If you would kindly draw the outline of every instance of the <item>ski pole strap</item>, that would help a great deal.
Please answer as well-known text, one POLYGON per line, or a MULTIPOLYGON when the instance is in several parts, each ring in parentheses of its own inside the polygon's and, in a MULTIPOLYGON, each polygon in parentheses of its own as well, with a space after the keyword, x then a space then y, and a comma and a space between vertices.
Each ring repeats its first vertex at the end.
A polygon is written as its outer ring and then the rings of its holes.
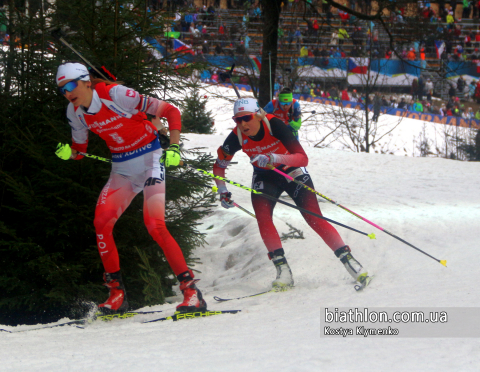
POLYGON ((353 228, 343 224, 320 215, 316 213, 289 203, 282 200, 261 192, 255 190, 248 187, 214 174, 204 170, 187 164, 182 163, 179 165, 183 165, 189 168, 202 173, 213 178, 218 179, 235 186, 243 189, 252 193, 288 206, 292 208, 312 215, 321 219, 325 220, 329 222, 343 227, 356 232, 363 235, 368 236, 373 239, 370 235, 366 233, 353 228))
MULTIPOLYGON (((312 188, 299 181, 279 170, 272 165, 267 163, 267 167, 297 184, 298 184, 310 191, 332 203, 366 222, 387 234, 398 240, 422 253, 431 258, 435 260, 441 264, 446 267, 446 260, 440 260, 434 257, 401 238, 365 218, 345 207, 336 202, 324 195, 318 192, 312 188)), ((372 239, 375 239, 374 234, 367 235, 372 239)))

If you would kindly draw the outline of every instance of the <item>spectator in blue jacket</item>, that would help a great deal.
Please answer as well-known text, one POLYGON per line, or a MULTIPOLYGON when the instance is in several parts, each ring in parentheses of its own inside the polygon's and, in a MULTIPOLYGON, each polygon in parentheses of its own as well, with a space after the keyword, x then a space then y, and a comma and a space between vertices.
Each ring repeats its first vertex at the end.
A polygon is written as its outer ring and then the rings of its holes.
POLYGON ((333 53, 332 57, 335 58, 342 58, 342 56, 340 50, 337 48, 333 53))
POLYGON ((413 111, 416 112, 423 113, 423 107, 422 103, 418 100, 416 100, 418 101, 413 104, 413 111))
POLYGON ((414 101, 413 98, 407 106, 407 110, 411 112, 414 112, 413 105, 414 107, 414 101))
POLYGON ((200 77, 202 82, 205 83, 206 83, 210 82, 211 74, 209 70, 203 70, 201 73, 200 77))
POLYGON ((253 11, 253 17, 256 18, 260 18, 262 14, 260 7, 257 4, 257 6, 253 11))

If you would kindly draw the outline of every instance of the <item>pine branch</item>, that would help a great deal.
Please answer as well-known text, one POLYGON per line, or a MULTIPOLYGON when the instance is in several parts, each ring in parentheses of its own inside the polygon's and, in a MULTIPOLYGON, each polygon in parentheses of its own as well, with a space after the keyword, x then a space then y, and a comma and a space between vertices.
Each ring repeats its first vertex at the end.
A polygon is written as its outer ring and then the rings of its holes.
POLYGON ((280 238, 281 241, 285 241, 289 239, 305 239, 302 231, 296 228, 290 224, 289 223, 285 223, 289 226, 289 231, 287 234, 283 233, 282 232, 282 236, 280 238))

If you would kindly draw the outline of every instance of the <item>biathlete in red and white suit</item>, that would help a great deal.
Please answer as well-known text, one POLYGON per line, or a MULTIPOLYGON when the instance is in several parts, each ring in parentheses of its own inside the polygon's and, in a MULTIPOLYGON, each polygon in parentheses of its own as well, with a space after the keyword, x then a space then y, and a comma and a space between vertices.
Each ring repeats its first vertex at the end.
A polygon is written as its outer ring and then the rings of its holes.
MULTIPOLYGON (((314 189, 313 181, 306 169, 308 158, 300 144, 289 129, 281 120, 270 114, 266 114, 259 108, 257 100, 252 98, 243 98, 235 101, 233 118, 236 123, 236 127, 228 136, 224 143, 218 150, 218 156, 212 172, 217 176, 225 177, 225 170, 236 152, 241 150, 249 156, 254 169, 252 184, 253 189, 277 198, 285 191, 293 199, 296 205, 310 211, 322 215, 315 194, 289 180, 283 176, 268 168, 267 164, 273 165, 278 169, 314 189)), ((272 221, 273 210, 276 202, 265 198, 252 192, 251 197, 261 236, 267 248, 269 257, 273 262, 277 270, 277 277, 272 283, 274 288, 292 287, 294 283, 292 276, 279 235, 272 221)), ((355 280, 361 280, 367 273, 357 260, 353 258, 350 248, 344 242, 336 230, 329 222, 306 213, 302 213, 307 223, 325 242, 340 260, 355 280)), ((226 208, 233 208, 234 204, 224 182, 216 179, 219 190, 222 206, 226 208)))
POLYGON ((83 158, 78 152, 86 153, 89 131, 96 133, 105 141, 112 154, 112 168, 110 176, 100 195, 96 206, 94 223, 99 251, 105 270, 105 284, 110 290, 109 299, 98 307, 115 311, 122 311, 128 308, 125 287, 121 276, 118 251, 113 238, 113 229, 116 222, 137 194, 143 190, 144 196, 144 221, 149 233, 162 249, 168 262, 180 282, 180 288, 184 295, 184 301, 176 309, 182 312, 203 310, 207 308, 201 293, 196 286, 192 271, 188 268, 181 249, 167 229, 165 223, 165 167, 178 165, 180 161, 179 141, 181 126, 181 116, 179 110, 166 102, 154 98, 141 95, 136 91, 127 87, 98 79, 91 80, 86 67, 79 63, 66 63, 59 66, 56 77, 60 91, 70 103, 67 109, 67 118, 72 130, 72 146, 59 144, 56 153, 63 160, 83 158), (164 154, 158 139, 156 127, 148 120, 146 113, 167 119, 171 136, 170 145, 164 154))

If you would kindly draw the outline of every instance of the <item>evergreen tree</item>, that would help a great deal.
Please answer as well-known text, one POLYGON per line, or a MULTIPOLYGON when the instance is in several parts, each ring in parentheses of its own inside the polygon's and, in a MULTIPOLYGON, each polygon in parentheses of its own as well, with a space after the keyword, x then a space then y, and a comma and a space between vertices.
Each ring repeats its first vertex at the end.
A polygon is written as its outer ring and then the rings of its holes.
POLYGON ((464 153, 466 159, 470 161, 480 161, 480 129, 475 135, 471 144, 466 143, 462 140, 460 146, 459 144, 458 148, 462 153, 464 153))
MULTIPOLYGON (((0 51, 2 78, 0 82, 0 99, 2 106, 0 133, 0 292, 0 324, 14 324, 53 320, 65 316, 80 316, 86 303, 105 301, 106 291, 102 284, 103 267, 97 250, 93 220, 97 198, 109 175, 109 164, 86 158, 79 161, 62 161, 54 155, 57 142, 70 143, 71 131, 65 116, 67 101, 56 92, 55 72, 62 59, 78 59, 71 51, 54 42, 46 27, 63 26, 68 32, 68 41, 92 63, 105 66, 128 85, 146 95, 157 96, 156 88, 162 87, 163 99, 176 103, 171 97, 187 94, 189 87, 166 67, 152 63, 148 49, 140 42, 144 36, 159 32, 168 15, 156 17, 153 25, 142 6, 131 10, 124 1, 108 2, 92 2, 59 0, 55 3, 59 8, 52 19, 47 19, 40 8, 40 13, 30 12, 28 16, 15 11, 13 0, 8 3, 8 32, 11 37, 7 52, 0 51)), ((130 302, 135 307, 160 303, 165 295, 170 295, 175 278, 161 250, 148 233, 143 223, 142 197, 138 195, 119 220, 114 231, 130 302)), ((173 236, 179 243, 189 264, 194 264, 193 249, 204 243, 204 236, 197 230, 198 222, 211 209, 212 195, 202 187, 167 178, 166 224, 173 236)), ((91 133, 88 152, 109 158, 109 152, 103 140, 91 133)), ((211 166, 212 158, 196 150, 188 157, 197 158, 190 163, 204 169, 211 166)), ((167 173, 204 183, 209 182, 208 178, 179 168, 167 173)))
POLYGON ((182 124, 183 132, 206 134, 210 134, 214 132, 214 122, 211 111, 207 111, 206 108, 207 96, 202 97, 200 96, 199 87, 195 85, 192 93, 190 96, 186 97, 182 104, 183 111, 182 114, 182 124))

